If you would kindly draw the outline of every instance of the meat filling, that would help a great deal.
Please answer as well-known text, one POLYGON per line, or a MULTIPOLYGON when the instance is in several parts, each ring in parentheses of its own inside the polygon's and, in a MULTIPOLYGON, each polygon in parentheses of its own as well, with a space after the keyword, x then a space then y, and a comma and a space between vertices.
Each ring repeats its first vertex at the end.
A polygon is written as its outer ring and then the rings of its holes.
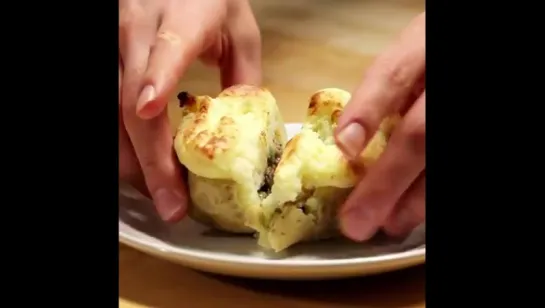
POLYGON ((271 193, 271 189, 274 181, 274 173, 277 166, 281 158, 281 152, 280 147, 277 147, 276 150, 272 151, 271 152, 267 159, 267 167, 264 174, 263 182, 258 191, 259 195, 263 199, 271 193))

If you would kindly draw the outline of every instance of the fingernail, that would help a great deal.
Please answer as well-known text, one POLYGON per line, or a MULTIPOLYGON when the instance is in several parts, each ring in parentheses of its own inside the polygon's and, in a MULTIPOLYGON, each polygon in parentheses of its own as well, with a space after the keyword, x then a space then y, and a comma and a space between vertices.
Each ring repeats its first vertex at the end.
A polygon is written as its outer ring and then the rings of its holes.
POLYGON ((184 195, 180 193, 175 191, 162 188, 157 190, 153 195, 153 200, 159 214, 163 220, 167 221, 171 221, 177 216, 181 215, 184 209, 185 201, 184 195))
POLYGON ((374 218, 372 211, 365 209, 357 208, 348 211, 342 214, 341 219, 341 227, 345 235, 350 238, 356 241, 364 241, 369 239, 376 233, 377 229, 374 224, 375 223, 374 218))
POLYGON ((156 93, 155 89, 152 85, 148 85, 143 88, 143 89, 140 94, 139 98, 137 102, 136 111, 139 114, 145 112, 146 106, 151 102, 156 99, 156 93))
POLYGON ((363 127, 359 124, 354 122, 350 124, 339 132, 336 139, 338 146, 344 153, 348 158, 352 159, 357 157, 363 149, 363 147, 365 140, 365 131, 363 127))

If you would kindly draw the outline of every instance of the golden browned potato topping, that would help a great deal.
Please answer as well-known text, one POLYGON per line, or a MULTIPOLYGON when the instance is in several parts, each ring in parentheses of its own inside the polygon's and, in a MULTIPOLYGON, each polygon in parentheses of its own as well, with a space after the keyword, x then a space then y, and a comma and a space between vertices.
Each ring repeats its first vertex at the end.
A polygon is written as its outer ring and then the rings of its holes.
MULTIPOLYGON (((359 175, 345 159, 335 143, 333 135, 338 119, 350 97, 349 92, 334 88, 320 90, 311 96, 307 114, 301 131, 286 144, 286 132, 274 98, 267 90, 253 86, 239 85, 224 90, 217 98, 180 93, 179 97, 183 115, 175 140, 175 149, 180 161, 189 171, 189 185, 192 207, 190 214, 194 218, 222 230, 239 233, 258 233, 258 245, 276 251, 281 251, 299 242, 326 238, 337 234, 336 210, 349 194, 359 175)), ((358 163, 358 172, 362 172, 376 161, 384 150, 390 133, 400 117, 393 116, 385 120, 362 154, 358 163)))
POLYGON ((259 219, 262 198, 268 193, 274 165, 286 143, 286 134, 284 125, 274 98, 268 90, 250 85, 237 85, 226 89, 215 98, 207 96, 194 96, 184 92, 178 95, 182 112, 181 121, 173 144, 179 160, 189 171, 188 182, 192 204, 190 214, 193 218, 226 231, 241 233, 253 233, 255 228, 250 227, 259 219))

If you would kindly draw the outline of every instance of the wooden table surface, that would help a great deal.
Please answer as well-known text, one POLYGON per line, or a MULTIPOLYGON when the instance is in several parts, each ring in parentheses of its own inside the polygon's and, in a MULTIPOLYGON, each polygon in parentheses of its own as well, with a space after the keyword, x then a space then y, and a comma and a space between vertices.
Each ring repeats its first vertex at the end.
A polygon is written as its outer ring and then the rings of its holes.
MULTIPOLYGON (((357 86, 365 70, 372 62, 376 55, 386 48, 409 21, 424 9, 424 0, 253 0, 252 5, 262 32, 264 84, 275 95, 286 122, 301 121, 305 112, 309 96, 318 89, 329 87, 339 87, 351 91, 357 86)), ((287 307, 425 307, 424 294, 424 266, 389 274, 334 282, 311 282, 285 283, 219 278, 199 273, 169 262, 153 258, 120 244, 119 275, 119 303, 122 308, 145 307, 169 308, 180 307, 249 307, 253 306, 272 307, 283 305, 287 307)), ((215 95, 220 91, 217 71, 196 63, 190 69, 179 85, 179 89, 199 94, 215 95)), ((179 114, 174 96, 168 109, 173 121, 172 127, 174 131, 179 114)))

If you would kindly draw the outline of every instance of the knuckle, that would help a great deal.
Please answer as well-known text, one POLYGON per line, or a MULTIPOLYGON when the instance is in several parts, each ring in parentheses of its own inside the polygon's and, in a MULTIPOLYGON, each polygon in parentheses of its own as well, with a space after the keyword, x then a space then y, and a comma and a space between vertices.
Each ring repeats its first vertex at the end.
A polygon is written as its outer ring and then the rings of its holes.
POLYGON ((386 82, 391 86, 398 89, 406 89, 411 88, 413 84, 412 75, 408 68, 404 65, 400 65, 397 63, 391 64, 385 67, 384 71, 386 82))
MULTIPOLYGON (((176 32, 168 29, 161 29, 160 31, 159 29, 157 36, 157 40, 161 40, 171 45, 175 46, 179 45, 184 41, 182 37, 176 32)), ((156 42, 153 47, 158 43, 156 42)))
POLYGON ((145 155, 139 159, 140 165, 144 173, 155 172, 155 171, 160 169, 159 162, 156 158, 148 155, 145 155))

